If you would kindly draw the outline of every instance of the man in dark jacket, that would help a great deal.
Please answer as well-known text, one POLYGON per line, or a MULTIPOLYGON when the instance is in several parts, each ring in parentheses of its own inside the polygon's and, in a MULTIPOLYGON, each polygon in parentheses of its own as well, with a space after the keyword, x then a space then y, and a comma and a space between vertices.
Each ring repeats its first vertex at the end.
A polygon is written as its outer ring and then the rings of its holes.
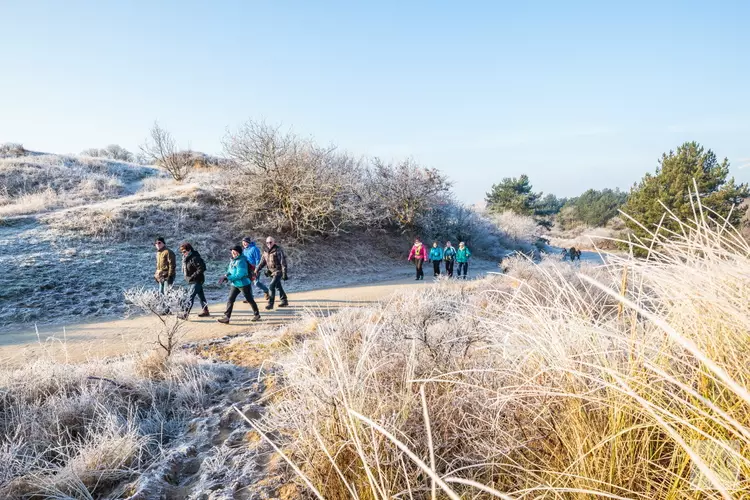
POLYGON ((273 237, 269 236, 266 240, 266 248, 263 252, 262 258, 257 268, 258 273, 265 267, 267 267, 267 275, 271 276, 271 281, 269 285, 269 295, 267 310, 273 310, 276 291, 278 289, 281 301, 278 307, 284 307, 288 306, 287 296, 282 286, 281 281, 285 281, 288 279, 287 274, 287 265, 285 253, 282 248, 277 245, 273 237))
POLYGON ((174 252, 166 247, 164 237, 158 237, 155 242, 156 250, 156 269, 154 277, 158 284, 160 293, 165 294, 174 282, 176 274, 176 261, 174 252))
POLYGON ((208 305, 204 292, 203 287, 205 280, 206 265, 199 253, 194 249, 190 243, 186 242, 181 244, 179 249, 183 257, 182 265, 184 277, 189 286, 189 301, 186 309, 181 316, 186 320, 193 306, 196 295, 199 299, 203 311, 197 317, 206 317, 210 316, 208 305))

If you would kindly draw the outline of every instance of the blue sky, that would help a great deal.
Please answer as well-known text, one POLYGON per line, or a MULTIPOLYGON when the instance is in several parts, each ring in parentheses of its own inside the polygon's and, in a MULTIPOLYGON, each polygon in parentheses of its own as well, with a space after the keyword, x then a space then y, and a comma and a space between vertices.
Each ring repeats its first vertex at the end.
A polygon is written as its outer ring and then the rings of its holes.
POLYGON ((467 203, 481 200, 493 181, 527 172, 536 189, 570 197, 590 188, 627 187, 656 166, 659 155, 687 140, 696 140, 731 160, 733 173, 739 180, 750 181, 750 2, 370 2, 168 2, 0 1, 0 142, 21 142, 33 150, 69 152, 116 143, 135 151, 156 119, 185 146, 218 154, 223 133, 249 118, 263 118, 360 155, 397 159, 408 155, 451 176, 458 196, 467 203))

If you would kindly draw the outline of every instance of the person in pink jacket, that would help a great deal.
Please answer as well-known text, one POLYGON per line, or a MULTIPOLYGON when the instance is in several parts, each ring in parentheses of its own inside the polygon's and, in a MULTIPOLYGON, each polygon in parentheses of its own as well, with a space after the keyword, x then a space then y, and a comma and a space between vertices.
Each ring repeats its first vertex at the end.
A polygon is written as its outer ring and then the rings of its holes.
POLYGON ((419 238, 417 238, 409 254, 408 261, 414 262, 416 269, 416 280, 424 279, 424 273, 422 268, 423 264, 428 258, 427 250, 419 238))

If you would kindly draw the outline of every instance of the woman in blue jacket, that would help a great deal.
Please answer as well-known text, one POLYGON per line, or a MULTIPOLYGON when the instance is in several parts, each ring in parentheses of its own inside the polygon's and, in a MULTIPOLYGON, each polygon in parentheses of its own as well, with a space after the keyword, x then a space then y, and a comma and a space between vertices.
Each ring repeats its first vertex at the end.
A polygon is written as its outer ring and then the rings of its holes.
POLYGON ((429 259, 432 261, 433 265, 434 276, 436 277, 440 275, 441 263, 443 259, 443 250, 438 246, 438 242, 434 240, 433 245, 430 251, 429 255, 429 259))
POLYGON ((226 274, 219 281, 219 285, 229 280, 230 284, 230 290, 226 308, 223 318, 219 318, 217 321, 225 324, 229 323, 233 308, 234 303, 241 291, 253 310, 254 316, 252 322, 258 321, 260 317, 258 306, 254 300, 251 286, 254 272, 254 268, 243 255, 243 248, 239 245, 231 248, 231 253, 232 257, 228 266, 226 274))

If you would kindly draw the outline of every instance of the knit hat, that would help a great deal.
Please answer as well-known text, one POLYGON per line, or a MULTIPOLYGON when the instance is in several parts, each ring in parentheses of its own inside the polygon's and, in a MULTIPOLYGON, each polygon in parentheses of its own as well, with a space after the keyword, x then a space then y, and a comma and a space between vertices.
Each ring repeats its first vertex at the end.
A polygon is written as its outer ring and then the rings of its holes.
POLYGON ((165 244, 165 239, 162 237, 157 237, 155 241, 156 242, 162 242, 160 243, 165 244))
POLYGON ((243 249, 240 245, 236 245, 231 248, 232 251, 236 251, 238 254, 242 254, 243 253, 243 249))
POLYGON ((252 244, 253 242, 253 240, 249 237, 244 237, 242 240, 242 242, 247 242, 245 243, 252 244))

